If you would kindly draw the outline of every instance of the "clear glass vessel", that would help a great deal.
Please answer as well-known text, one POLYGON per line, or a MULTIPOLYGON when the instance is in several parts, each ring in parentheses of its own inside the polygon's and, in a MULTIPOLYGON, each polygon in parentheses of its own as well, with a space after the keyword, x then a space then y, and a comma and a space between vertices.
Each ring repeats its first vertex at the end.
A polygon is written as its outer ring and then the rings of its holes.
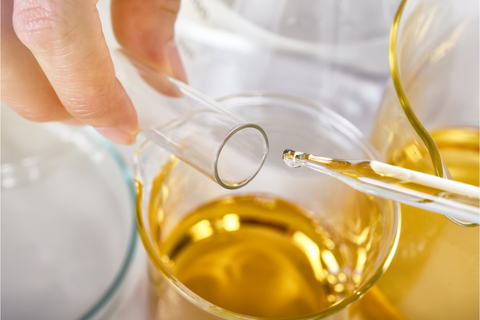
POLYGON ((138 241, 134 213, 135 202, 134 179, 131 171, 111 143, 91 129, 69 126, 58 123, 34 123, 22 118, 9 108, 2 104, 2 161, 1 165, 2 223, 2 316, 8 319, 48 319, 53 320, 76 319, 87 320, 110 319, 119 306, 131 292, 139 273, 133 268, 138 241))
POLYGON ((279 94, 253 93, 227 97, 219 100, 223 106, 260 125, 269 136, 270 152, 262 170, 250 184, 238 190, 225 190, 153 143, 148 141, 136 152, 137 206, 137 223, 140 236, 150 258, 151 300, 151 319, 265 319, 270 318, 311 319, 346 319, 354 317, 347 307, 360 298, 371 288, 387 268, 395 250, 400 227, 396 206, 393 202, 358 192, 329 176, 291 169, 283 163, 282 153, 285 148, 296 148, 329 155, 333 157, 378 159, 376 152, 363 138, 361 133, 347 121, 330 110, 303 100, 279 94), (227 204, 251 201, 249 209, 242 212, 228 209, 219 218, 211 208, 222 201, 227 204), (194 283, 180 273, 183 258, 191 246, 197 258, 183 264, 187 273, 203 270, 194 283), (229 249, 218 255, 221 265, 228 265, 216 274, 211 271, 220 268, 214 262, 204 269, 197 264, 223 248, 229 249), (292 268, 282 267, 290 263, 281 254, 290 250, 297 252, 299 259, 292 268), (307 259, 307 267, 300 273, 311 274, 310 279, 296 273, 302 265, 300 259, 307 259), (219 236, 222 243, 202 252, 202 245, 215 244, 219 236), (268 248, 270 236, 278 240, 273 242, 282 246, 268 248), (233 242, 240 245, 230 252, 230 239, 243 239, 233 242), (305 215, 293 216, 289 214, 301 207, 305 215), (268 236, 259 242, 257 237, 265 228, 268 236), (241 231, 251 235, 255 241, 241 237, 241 231), (285 206, 290 209, 285 212, 275 210, 285 206), (185 222, 193 219, 195 223, 185 227, 185 222), (182 228, 186 230, 187 237, 183 237, 182 228), (201 215, 191 215, 196 209, 201 215))
MULTIPOLYGON (((479 180, 479 1, 423 0, 404 0, 401 5, 392 28, 390 43, 390 59, 392 79, 388 84, 380 107, 371 141, 388 163, 399 166, 478 186, 479 180)), ((390 268, 378 285, 385 297, 409 319, 479 319, 479 228, 454 219, 450 220, 432 213, 402 205, 402 230, 398 249, 390 268)))
POLYGON ((116 70, 116 74, 132 101, 136 109, 141 132, 150 139, 209 177, 223 187, 229 189, 241 188, 252 180, 261 168, 268 152, 268 139, 261 127, 227 110, 216 102, 182 82, 168 77, 156 71, 143 62, 129 55, 124 50, 112 50, 112 56, 116 70))
POLYGON ((351 122, 363 132, 370 132, 376 110, 380 100, 384 85, 389 75, 388 62, 388 42, 390 27, 400 0, 262 0, 184 0, 182 4, 176 27, 176 41, 188 74, 190 85, 215 98, 240 92, 259 91, 277 92, 301 97, 311 101, 327 105, 351 122))

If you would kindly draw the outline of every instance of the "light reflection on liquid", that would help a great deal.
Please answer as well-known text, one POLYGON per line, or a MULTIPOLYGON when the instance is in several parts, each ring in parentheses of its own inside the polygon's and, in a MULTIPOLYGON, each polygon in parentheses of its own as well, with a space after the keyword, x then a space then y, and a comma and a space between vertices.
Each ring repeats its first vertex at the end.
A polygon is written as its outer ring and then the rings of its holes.
POLYGON ((196 242, 211 236, 213 234, 213 230, 211 225, 209 221, 207 220, 202 220, 190 228, 190 232, 189 232, 192 237, 194 242, 196 242))
POLYGON ((363 246, 372 240, 371 229, 357 226, 355 230, 351 229, 340 237, 322 218, 311 219, 307 210, 268 194, 227 197, 212 201, 187 214, 176 227, 158 239, 158 253, 177 279, 199 296, 220 307, 247 315, 265 317, 293 317, 317 312, 339 302, 360 286, 367 250, 359 251, 356 243, 361 242, 363 246))
POLYGON ((300 231, 296 231, 293 235, 292 239, 295 244, 305 253, 309 260, 312 266, 316 279, 321 282, 324 280, 324 272, 321 264, 320 257, 320 250, 317 244, 313 242, 313 241, 300 231))

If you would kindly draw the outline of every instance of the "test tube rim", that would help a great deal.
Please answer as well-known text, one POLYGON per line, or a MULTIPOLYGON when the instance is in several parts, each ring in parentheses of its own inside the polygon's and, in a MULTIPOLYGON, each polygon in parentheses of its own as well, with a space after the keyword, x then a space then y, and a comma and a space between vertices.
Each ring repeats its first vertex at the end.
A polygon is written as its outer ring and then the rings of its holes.
POLYGON ((231 130, 226 136, 224 140, 220 146, 214 158, 212 170, 213 170, 214 174, 215 181, 221 186, 226 189, 234 190, 240 188, 244 186, 254 179, 259 172, 263 166, 268 155, 269 149, 269 143, 268 138, 266 134, 262 128, 254 123, 249 122, 239 125, 231 130), (264 150, 262 158, 260 165, 253 175, 249 176, 248 178, 241 182, 237 184, 229 184, 224 182, 220 177, 218 170, 218 166, 221 153, 227 143, 234 135, 240 131, 249 128, 255 129, 261 133, 264 139, 264 150))

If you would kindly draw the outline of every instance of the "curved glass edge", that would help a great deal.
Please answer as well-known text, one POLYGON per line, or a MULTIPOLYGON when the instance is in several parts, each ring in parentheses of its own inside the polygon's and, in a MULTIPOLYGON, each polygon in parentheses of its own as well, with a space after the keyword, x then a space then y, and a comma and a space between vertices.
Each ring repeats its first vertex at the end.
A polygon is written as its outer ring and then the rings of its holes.
POLYGON ((230 131, 231 132, 227 135, 216 154, 213 163, 213 169, 215 181, 221 186, 226 189, 233 190, 238 189, 246 185, 255 178, 263 166, 265 162, 269 152, 269 143, 267 135, 261 127, 255 124, 251 123, 247 123, 238 126, 230 131), (230 138, 238 132, 244 129, 248 129, 249 128, 255 129, 261 133, 264 139, 264 147, 263 154, 260 165, 256 171, 249 177, 243 181, 234 184, 230 184, 222 180, 218 172, 218 163, 220 155, 223 149, 228 142, 230 138))
POLYGON ((188 85, 176 79, 169 77, 166 78, 171 82, 184 94, 195 97, 195 99, 199 100, 208 105, 215 110, 220 110, 225 113, 226 113, 231 117, 236 119, 243 124, 241 124, 231 130, 226 136, 218 149, 212 164, 213 174, 213 180, 225 189, 233 190, 238 189, 248 184, 256 176, 263 166, 269 151, 269 143, 267 135, 261 127, 244 119, 237 114, 225 108, 216 100, 204 95, 188 85), (248 128, 252 128, 258 130, 262 135, 264 139, 264 153, 260 165, 255 173, 254 173, 245 180, 233 183, 227 183, 226 181, 222 180, 218 172, 218 163, 220 155, 223 149, 233 135, 242 130, 248 128))
MULTIPOLYGON (((419 120, 415 113, 407 96, 402 82, 399 64, 399 58, 397 54, 397 42, 399 38, 399 26, 402 19, 404 10, 406 5, 409 0, 402 0, 402 1, 398 9, 391 29, 389 49, 389 57, 392 79, 397 95, 398 99, 407 118, 415 131, 426 146, 431 158, 435 174, 439 177, 451 179, 451 177, 441 158, 440 153, 436 144, 431 136, 419 120)), ((468 227, 480 226, 474 223, 466 222, 457 219, 453 217, 447 216, 448 219, 459 226, 468 227)))
POLYGON ((380 153, 368 143, 367 143, 363 134, 360 130, 349 121, 334 111, 318 103, 315 103, 305 99, 287 94, 262 91, 253 91, 251 92, 246 92, 238 94, 232 94, 221 97, 216 100, 220 103, 231 99, 248 98, 270 98, 285 99, 297 102, 310 107, 321 110, 324 113, 335 120, 342 129, 347 129, 342 132, 350 138, 358 140, 359 144, 372 159, 382 160, 380 153))
POLYGON ((412 108, 407 96, 402 82, 397 53, 397 44, 400 21, 402 20, 404 9, 408 1, 409 0, 402 0, 402 1, 397 11, 391 30, 389 48, 389 58, 392 77, 393 82, 399 101, 406 116, 412 126, 421 139, 425 144, 431 157, 434 168, 435 174, 440 177, 446 177, 447 173, 444 169, 443 163, 441 159, 439 151, 433 139, 419 120, 412 108))
MULTIPOLYGON (((135 214, 133 214, 132 220, 131 235, 129 245, 122 267, 116 277, 114 281, 99 301, 78 320, 86 320, 91 319, 98 314, 106 304, 107 304, 117 291, 126 276, 134 256, 137 239, 137 230, 135 220, 135 214)), ((92 128, 89 127, 84 130, 91 136, 91 137, 108 151, 118 165, 127 184, 132 204, 131 206, 132 212, 135 212, 136 194, 135 189, 135 180, 128 166, 113 145, 113 144, 99 134, 92 128)))
MULTIPOLYGON (((144 223, 142 205, 142 185, 140 179, 136 177, 136 207, 135 214, 139 236, 146 250, 148 256, 151 262, 167 281, 184 297, 198 307, 212 314, 224 319, 235 320, 271 320, 271 318, 253 317, 233 312, 219 307, 198 296, 181 283, 171 272, 159 257, 149 239, 148 233, 144 223)), ((398 203, 392 201, 394 208, 395 218, 392 237, 393 241, 385 258, 381 263, 382 267, 377 272, 371 276, 370 280, 361 287, 353 294, 336 304, 323 311, 299 317, 280 318, 284 320, 314 320, 323 319, 333 315, 346 308, 361 298, 372 288, 387 269, 393 259, 400 238, 401 220, 401 212, 398 203)), ((342 124, 346 124, 348 129, 351 129, 352 139, 357 139, 364 150, 368 155, 381 160, 381 157, 376 150, 365 141, 362 133, 347 120, 331 110, 322 106, 303 99, 288 95, 275 93, 263 92, 251 92, 231 95, 217 99, 217 101, 221 102, 231 98, 247 97, 287 98, 320 110, 335 118, 335 120, 340 120, 342 124)), ((135 153, 135 165, 137 166, 136 158, 140 155, 141 151, 151 142, 147 139, 135 153)), ((137 167, 135 167, 135 175, 137 175, 137 167)))

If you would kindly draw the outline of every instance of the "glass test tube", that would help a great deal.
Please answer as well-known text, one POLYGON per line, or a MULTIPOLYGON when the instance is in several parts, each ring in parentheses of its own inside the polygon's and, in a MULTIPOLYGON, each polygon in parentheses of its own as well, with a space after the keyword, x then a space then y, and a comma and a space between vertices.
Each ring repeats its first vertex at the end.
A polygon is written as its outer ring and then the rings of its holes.
POLYGON ((120 50, 112 51, 117 77, 126 90, 136 109, 141 132, 151 140, 209 177, 223 187, 229 189, 236 189, 245 185, 255 177, 265 161, 268 151, 268 139, 262 128, 224 108, 220 104, 181 82, 158 72, 120 50))

